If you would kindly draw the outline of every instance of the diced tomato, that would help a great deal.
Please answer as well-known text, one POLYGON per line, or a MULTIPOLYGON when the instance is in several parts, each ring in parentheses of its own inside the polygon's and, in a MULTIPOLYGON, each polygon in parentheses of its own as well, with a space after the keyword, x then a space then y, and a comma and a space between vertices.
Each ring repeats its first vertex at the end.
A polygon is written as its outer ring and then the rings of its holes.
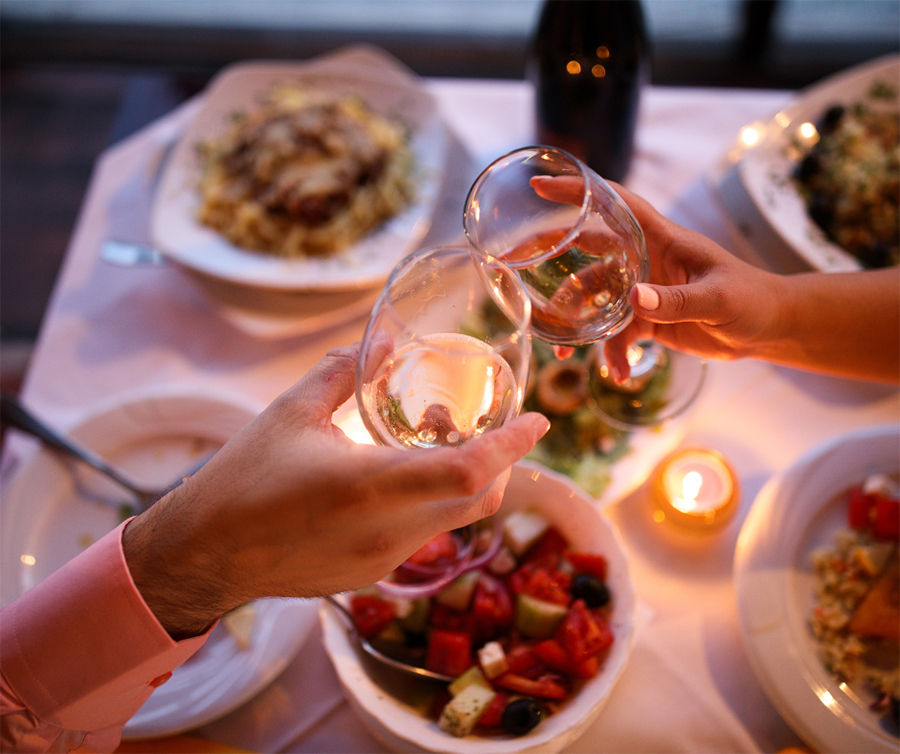
POLYGON ((509 695, 499 690, 490 704, 484 711, 478 720, 477 725, 486 728, 496 728, 501 726, 502 716, 509 699, 509 695))
POLYGON ((558 570, 559 560, 563 553, 569 546, 568 540, 554 527, 550 527, 545 532, 525 553, 522 558, 522 563, 534 563, 553 571, 558 570))
POLYGON ((469 634, 464 632, 440 630, 436 629, 431 632, 429 640, 426 661, 426 668, 431 671, 444 674, 453 677, 457 677, 467 670, 472 664, 471 653, 471 640, 469 634))
POLYGON ((394 610, 391 603, 378 597, 367 595, 356 595, 351 600, 351 611, 356 625, 360 632, 367 637, 375 636, 385 629, 394 618, 394 610))
POLYGON ((550 668, 581 678, 592 678, 599 669, 599 660, 597 656, 592 656, 579 663, 574 662, 569 656, 561 644, 556 639, 547 639, 534 647, 534 654, 542 662, 550 668))
POLYGON ((570 551, 564 553, 565 558, 572 566, 577 573, 582 573, 594 576, 602 581, 606 581, 608 568, 606 558, 602 555, 570 551))
POLYGON ((506 656, 508 667, 508 672, 518 675, 527 676, 543 671, 543 665, 536 657, 531 646, 524 644, 520 644, 513 647, 507 651, 506 656))
POLYGON ((517 594, 523 593, 554 604, 568 605, 570 598, 569 588, 571 580, 567 573, 551 572, 537 563, 526 563, 514 572, 509 580, 509 587, 517 594))
POLYGON ((536 679, 531 679, 508 672, 493 680, 494 685, 516 693, 535 697, 551 699, 565 699, 568 695, 568 691, 565 686, 561 684, 559 676, 546 676, 536 679))
POLYGON ((872 510, 875 500, 874 496, 865 493, 860 486, 850 490, 849 496, 848 517, 848 522, 850 527, 856 530, 861 530, 868 529, 871 524, 871 520, 872 510))
POLYGON ((878 496, 874 505, 873 520, 873 533, 876 538, 882 540, 895 540, 900 539, 900 500, 892 499, 882 496, 878 496))
POLYGON ((451 562, 457 557, 457 546, 453 534, 449 532, 444 532, 431 540, 418 550, 407 561, 417 565, 434 566, 451 562))
POLYGON ((467 612, 455 610, 447 606, 433 601, 431 605, 430 617, 429 619, 430 623, 434 628, 453 631, 460 631, 471 633, 472 621, 471 615, 467 612))
POLYGON ((555 637, 561 644, 572 661, 578 663, 595 656, 610 646, 613 642, 614 637, 606 623, 602 618, 591 613, 582 600, 576 600, 570 609, 557 630, 555 637))
POLYGON ((514 620, 515 610, 511 595, 506 585, 499 580, 487 574, 482 574, 477 582, 472 603, 471 614, 473 635, 478 643, 495 638, 508 631, 514 620))

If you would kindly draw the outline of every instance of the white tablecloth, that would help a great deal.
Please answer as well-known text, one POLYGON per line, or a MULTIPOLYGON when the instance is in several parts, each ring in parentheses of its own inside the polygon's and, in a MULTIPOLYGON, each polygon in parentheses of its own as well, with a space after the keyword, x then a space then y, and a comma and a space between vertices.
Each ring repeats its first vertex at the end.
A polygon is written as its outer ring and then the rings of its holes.
MULTIPOLYGON (((687 537, 651 521, 644 488, 606 508, 624 537, 643 614, 632 658, 614 694, 593 726, 570 750, 576 752, 714 752, 775 751, 800 742, 771 705, 752 672, 739 635, 731 562, 740 525, 762 483, 820 441, 857 427, 898 420, 900 403, 895 389, 811 375, 765 364, 746 361, 711 365, 707 388, 686 422, 685 442, 711 445, 726 454, 738 472, 743 492, 738 517, 714 537, 687 537)), ((61 427, 70 426, 115 395, 165 385, 246 396, 265 404, 306 372, 330 347, 358 340, 364 325, 363 317, 319 333, 287 338, 255 338, 223 318, 214 301, 177 267, 167 266, 127 269, 101 262, 97 252, 110 226, 110 199, 147 167, 161 140, 189 117, 190 104, 107 151, 99 161, 24 383, 24 398, 35 410, 61 427)), ((746 123, 771 115, 792 96, 785 92, 651 88, 644 93, 634 166, 626 184, 675 219, 735 248, 740 244, 703 179, 746 123)), ((384 750, 349 711, 316 630, 287 670, 258 697, 197 733, 202 736, 254 751, 369 752, 384 750)), ((479 168, 509 149, 534 142, 531 88, 523 82, 432 80, 427 84, 439 100, 443 115, 479 168)), ((30 449, 13 443, 4 465, 15 466, 30 449)))

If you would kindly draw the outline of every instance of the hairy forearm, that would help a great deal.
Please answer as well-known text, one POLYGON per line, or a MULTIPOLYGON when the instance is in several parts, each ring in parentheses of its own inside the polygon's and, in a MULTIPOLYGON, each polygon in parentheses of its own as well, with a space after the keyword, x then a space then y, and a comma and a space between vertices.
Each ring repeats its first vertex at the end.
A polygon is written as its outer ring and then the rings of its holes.
POLYGON ((222 583, 218 559, 220 555, 214 547, 205 546, 197 540, 194 530, 195 523, 176 513, 174 509, 191 510, 187 505, 175 505, 177 497, 188 494, 183 484, 143 514, 129 523, 123 535, 123 550, 133 581, 145 602, 160 623, 173 639, 179 640, 201 634, 225 612, 240 603, 239 599, 229 599, 226 586, 222 583))
POLYGON ((761 343, 755 356, 777 363, 809 370, 848 377, 896 384, 900 383, 900 267, 882 270, 842 274, 811 273, 776 277, 778 307, 771 335, 761 343))

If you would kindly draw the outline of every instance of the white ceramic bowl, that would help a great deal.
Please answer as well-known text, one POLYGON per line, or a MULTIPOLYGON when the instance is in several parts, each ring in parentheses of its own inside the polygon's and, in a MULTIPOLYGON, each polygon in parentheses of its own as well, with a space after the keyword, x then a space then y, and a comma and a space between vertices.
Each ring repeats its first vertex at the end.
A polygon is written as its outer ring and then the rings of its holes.
POLYGON ((583 733, 595 718, 608 698, 628 659, 632 644, 635 597, 623 546, 611 523, 597 510, 590 497, 566 478, 535 464, 524 462, 514 467, 500 513, 501 517, 521 508, 534 508, 562 532, 576 549, 604 554, 608 561, 609 569, 608 584, 614 598, 610 626, 616 639, 599 673, 585 684, 560 710, 543 721, 527 735, 516 737, 506 735, 454 737, 444 732, 417 708, 417 681, 377 665, 367 657, 360 656, 333 611, 323 605, 320 612, 325 648, 336 670, 349 704, 373 735, 395 752, 446 752, 454 754, 509 754, 513 752, 558 752, 583 733))

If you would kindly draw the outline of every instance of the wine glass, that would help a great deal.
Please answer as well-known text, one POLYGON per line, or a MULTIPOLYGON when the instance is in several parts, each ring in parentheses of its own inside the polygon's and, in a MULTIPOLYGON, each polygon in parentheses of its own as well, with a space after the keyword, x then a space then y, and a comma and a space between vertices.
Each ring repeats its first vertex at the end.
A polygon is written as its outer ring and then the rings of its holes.
POLYGON ((473 183, 464 208, 464 227, 471 244, 486 258, 498 258, 520 273, 532 304, 532 333, 555 346, 581 346, 596 343, 585 356, 591 405, 606 423, 623 430, 660 424, 684 411, 695 399, 703 382, 706 362, 668 349, 653 341, 639 341, 628 350, 631 377, 622 385, 615 384, 604 358, 602 342, 622 331, 635 316, 627 298, 632 286, 649 278, 649 255, 643 232, 629 208, 606 182, 583 163, 560 148, 533 146, 513 151, 490 164, 473 183))
POLYGON ((519 272, 532 303, 532 328, 535 335, 551 344, 563 346, 583 345, 608 338, 623 330, 634 316, 627 297, 633 285, 649 277, 649 257, 643 232, 627 206, 601 177, 569 153, 553 147, 535 146, 515 150, 491 163, 474 182, 467 198, 464 213, 464 230, 474 248, 486 257, 498 258, 519 272))
POLYGON ((531 345, 529 330, 530 302, 519 278, 502 262, 478 257, 465 248, 439 247, 417 251, 403 260, 392 272, 375 305, 363 337, 357 370, 356 389, 361 416, 376 443, 401 448, 424 448, 459 445, 519 414, 530 365, 531 345), (489 317, 494 326, 489 336, 478 337, 478 322, 481 317, 489 317))
MULTIPOLYGON (((420 250, 402 260, 390 275, 374 307, 362 340, 356 378, 356 394, 361 418, 375 443, 402 449, 422 449, 459 445, 499 426, 520 413, 531 363, 530 302, 520 278, 502 262, 477 255, 467 248, 439 247, 420 250), (492 323, 488 333, 483 325, 486 318, 492 323)), ((480 566, 495 554, 500 544, 500 530, 489 521, 451 533, 451 552, 443 551, 438 560, 415 556, 400 566, 390 578, 377 585, 387 596, 412 598, 433 595, 466 570, 480 566)))

